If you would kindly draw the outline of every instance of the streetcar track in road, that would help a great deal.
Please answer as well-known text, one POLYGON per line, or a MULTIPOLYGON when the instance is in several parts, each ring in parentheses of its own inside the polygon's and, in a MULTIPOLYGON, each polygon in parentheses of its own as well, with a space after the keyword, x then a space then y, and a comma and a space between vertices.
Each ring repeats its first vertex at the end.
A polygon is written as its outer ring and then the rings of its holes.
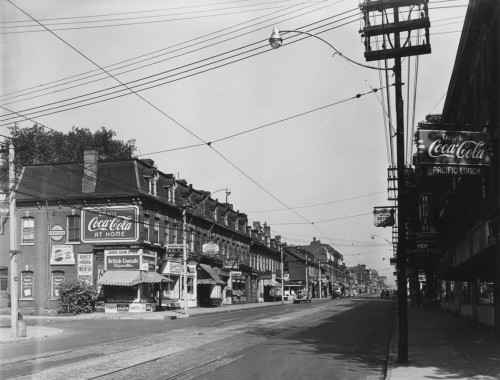
MULTIPOLYGON (((185 378, 187 376, 186 380, 200 375, 209 371, 214 370, 213 364, 220 362, 221 364, 216 367, 218 367, 238 359, 255 351, 257 347, 275 339, 279 338, 286 334, 305 327, 310 324, 320 321, 324 321, 325 315, 317 318, 309 320, 298 325, 283 329, 275 335, 269 337, 265 340, 229 353, 195 366, 166 378, 163 380, 177 380, 185 378), (198 373, 203 367, 209 367, 205 371, 198 373), (230 360, 236 355, 240 356, 237 359, 230 360), (238 355, 243 352, 246 352, 242 355, 238 355)), ((176 355, 182 355, 186 351, 182 351, 144 361, 139 363, 102 374, 86 379, 89 380, 99 379, 110 375, 117 374, 132 369, 176 355)), ((208 342, 208 343, 195 347, 199 349, 205 346, 209 346, 213 344, 213 342, 208 342)), ((272 328, 261 328, 255 328, 254 331, 263 330, 272 331, 272 328)), ((235 339, 235 335, 231 337, 225 338, 223 340, 235 339)), ((275 323, 275 324, 291 322, 289 321, 275 323)))
MULTIPOLYGON (((212 330, 200 327, 196 328, 206 336, 210 332, 217 334, 237 334, 228 336, 195 346, 181 349, 177 351, 142 361, 137 356, 135 363, 122 368, 118 368, 99 374, 100 368, 94 371, 95 376, 89 379, 97 379, 118 374, 146 365, 177 355, 182 355, 190 350, 203 349, 207 351, 206 347, 215 343, 221 343, 226 345, 235 345, 239 335, 251 333, 254 342, 240 350, 232 350, 226 354, 205 362, 195 367, 178 372, 167 379, 179 379, 195 373, 190 370, 201 371, 205 368, 219 367, 235 360, 233 355, 249 350, 243 356, 254 351, 263 344, 290 332, 294 332, 310 324, 317 322, 331 322, 327 319, 358 306, 360 302, 352 302, 355 300, 344 300, 339 302, 315 305, 311 307, 294 307, 278 315, 272 315, 275 313, 253 315, 248 318, 230 318, 219 322, 226 323, 242 320, 240 323, 220 329, 212 330), (309 318, 311 313, 318 315, 323 312, 327 312, 328 316, 321 315, 316 318, 302 322, 304 318, 309 318)), ((58 375, 66 370, 67 364, 62 366, 57 365, 58 360, 51 360, 52 364, 56 363, 54 367, 50 368, 46 378, 68 378, 58 375), (53 369, 56 373, 49 371, 53 369)), ((153 333, 145 336, 124 339, 119 341, 105 343, 101 346, 114 346, 119 343, 139 341, 149 336, 157 336, 153 333)), ((80 355, 80 357, 74 357, 75 364, 84 365, 94 365, 100 363, 91 359, 84 361, 78 359, 86 355, 80 355)), ((144 346, 135 344, 134 347, 128 348, 121 347, 118 351, 107 354, 118 355, 144 346)), ((46 371, 41 369, 15 376, 28 376, 46 371)), ((175 333, 189 330, 190 326, 184 328, 169 330, 175 333)), ((85 349, 65 351, 68 354, 80 352, 85 349)), ((151 347, 150 342, 143 342, 151 347)), ((57 354, 45 356, 47 357, 56 356, 57 354)), ((108 353, 102 353, 102 357, 108 353)))

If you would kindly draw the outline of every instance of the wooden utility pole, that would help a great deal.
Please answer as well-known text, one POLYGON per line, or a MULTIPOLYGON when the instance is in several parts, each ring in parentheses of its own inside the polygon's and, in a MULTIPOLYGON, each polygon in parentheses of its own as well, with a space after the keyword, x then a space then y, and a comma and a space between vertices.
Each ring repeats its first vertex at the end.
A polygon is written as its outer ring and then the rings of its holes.
POLYGON ((365 39, 365 57, 367 61, 385 60, 394 58, 395 90, 396 96, 397 178, 397 185, 398 195, 397 199, 398 207, 397 279, 398 283, 399 326, 398 363, 408 363, 408 326, 407 303, 406 248, 405 180, 405 162, 404 111, 402 94, 401 67, 401 57, 406 57, 431 53, 429 34, 430 21, 428 15, 428 0, 366 0, 360 6, 366 26, 360 32, 365 39), (416 45, 412 45, 410 38, 412 31, 423 29, 422 44, 417 38, 416 45), (373 50, 371 44, 371 37, 382 36, 382 50, 373 50), (399 20, 400 7, 406 7, 408 11, 405 22, 399 20), (409 34, 405 43, 401 46, 401 35, 404 31, 409 34), (375 12, 373 26, 370 19, 371 12, 375 12), (391 15, 387 10, 393 10, 391 15), (392 22, 388 19, 392 15, 392 22), (412 14, 417 16, 412 19, 412 14))

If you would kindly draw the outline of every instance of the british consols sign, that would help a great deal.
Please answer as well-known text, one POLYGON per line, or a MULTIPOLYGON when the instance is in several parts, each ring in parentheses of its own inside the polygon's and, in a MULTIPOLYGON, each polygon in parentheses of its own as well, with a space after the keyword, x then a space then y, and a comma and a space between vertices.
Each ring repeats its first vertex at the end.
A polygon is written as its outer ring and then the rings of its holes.
POLYGON ((418 133, 418 158, 419 164, 427 166, 427 174, 432 175, 447 175, 451 176, 472 175, 483 175, 484 167, 491 165, 492 159, 491 135, 489 133, 461 131, 429 130, 420 130, 418 133))

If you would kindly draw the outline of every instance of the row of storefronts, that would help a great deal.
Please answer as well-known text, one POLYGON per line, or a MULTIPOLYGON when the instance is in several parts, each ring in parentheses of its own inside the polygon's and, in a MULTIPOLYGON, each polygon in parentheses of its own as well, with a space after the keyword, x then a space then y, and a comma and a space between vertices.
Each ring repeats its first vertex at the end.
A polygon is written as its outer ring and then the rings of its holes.
MULTIPOLYGON (((33 311, 37 310, 54 311, 57 307, 58 286, 65 281, 83 281, 99 291, 94 310, 102 312, 152 312, 158 308, 171 309, 218 306, 238 303, 269 302, 281 299, 281 282, 289 291, 306 288, 307 280, 315 298, 331 296, 335 282, 345 275, 345 266, 338 262, 339 255, 332 249, 319 265, 313 252, 284 250, 279 236, 271 237, 270 227, 256 222, 249 226, 247 216, 226 203, 221 203, 208 192, 196 190, 184 181, 159 171, 151 160, 99 161, 95 152, 88 151, 83 163, 32 165, 20 169, 16 195, 17 253, 19 305, 21 310, 33 311), (187 299, 184 299, 184 276, 187 284, 187 299), (281 265, 283 259, 285 263, 284 275, 281 265), (187 270, 184 274, 184 254, 187 270)), ((0 279, 3 285, 0 294, 1 306, 7 306, 11 274, 9 260, 11 219, 8 207, 0 207, 1 218, 0 241, 0 279)))

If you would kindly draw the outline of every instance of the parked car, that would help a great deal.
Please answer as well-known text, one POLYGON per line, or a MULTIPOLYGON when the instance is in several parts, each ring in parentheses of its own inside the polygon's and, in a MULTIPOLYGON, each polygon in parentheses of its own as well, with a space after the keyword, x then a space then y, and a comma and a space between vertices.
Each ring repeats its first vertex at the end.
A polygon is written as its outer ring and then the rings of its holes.
POLYGON ((387 297, 388 298, 390 297, 390 293, 388 289, 383 289, 381 292, 381 298, 387 297))
POLYGON ((293 303, 307 302, 311 303, 312 299, 311 293, 306 291, 307 290, 298 290, 295 294, 293 298, 293 303))
POLYGON ((294 294, 295 294, 293 290, 285 290, 284 296, 284 300, 290 300, 288 299, 293 298, 294 294))

